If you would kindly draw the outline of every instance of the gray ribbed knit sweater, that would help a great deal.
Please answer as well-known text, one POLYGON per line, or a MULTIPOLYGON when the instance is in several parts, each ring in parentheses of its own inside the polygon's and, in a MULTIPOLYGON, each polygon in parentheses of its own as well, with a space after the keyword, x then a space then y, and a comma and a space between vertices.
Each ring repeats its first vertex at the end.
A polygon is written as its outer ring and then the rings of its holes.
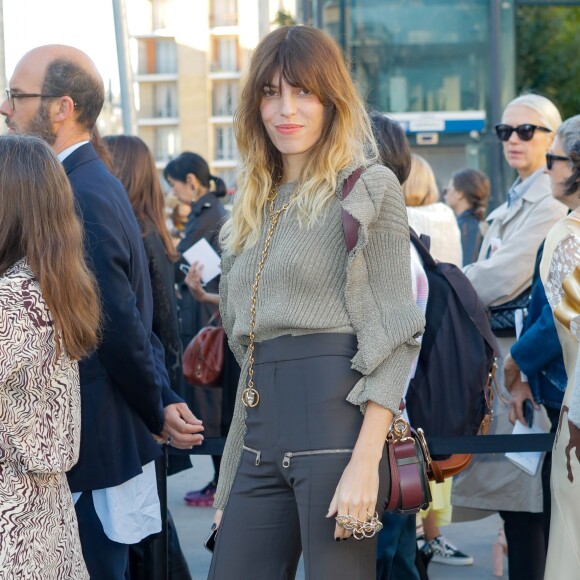
MULTIPOLYGON (((268 340, 285 334, 300 335, 322 332, 344 332, 358 335, 358 351, 352 360, 352 368, 364 375, 346 399, 364 409, 367 401, 371 400, 395 412, 398 408, 413 360, 418 354, 419 345, 415 337, 423 331, 424 319, 413 299, 411 287, 409 238, 406 209, 399 184, 392 172, 382 166, 374 165, 365 170, 346 200, 341 201, 342 183, 353 168, 340 173, 336 202, 330 205, 324 217, 313 227, 301 229, 293 205, 282 215, 274 232, 258 289, 255 332, 257 341, 268 340), (359 240, 351 254, 347 255, 342 224, 342 207, 360 223, 359 240)), ((236 256, 226 253, 222 256, 222 273, 220 287, 220 310, 230 345, 242 369, 238 395, 247 381, 247 347, 249 343, 250 303, 251 291, 267 231, 268 220, 264 219, 260 241, 253 247, 236 256)), ((239 396, 223 456, 214 507, 224 509, 240 459, 245 431, 245 410, 239 396)), ((287 201, 293 189, 292 183, 280 187, 276 208, 287 201)))

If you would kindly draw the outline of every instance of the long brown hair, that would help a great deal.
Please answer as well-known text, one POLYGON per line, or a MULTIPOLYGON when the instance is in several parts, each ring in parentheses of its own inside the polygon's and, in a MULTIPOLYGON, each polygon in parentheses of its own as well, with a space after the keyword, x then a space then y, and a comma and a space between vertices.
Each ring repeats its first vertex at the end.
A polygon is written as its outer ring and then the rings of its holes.
POLYGON ((162 239, 167 256, 173 261, 178 257, 165 221, 165 206, 164 197, 153 155, 143 140, 136 136, 120 135, 103 137, 112 157, 113 167, 112 173, 120 180, 127 192, 132 207, 136 217, 142 223, 144 236, 147 232, 147 226, 153 227, 162 239))
POLYGON ((471 209, 478 220, 482 222, 485 218, 486 210, 490 194, 490 182, 487 176, 478 170, 470 168, 466 168, 454 173, 451 179, 455 190, 461 192, 470 205, 471 209))
POLYGON ((38 282, 55 324, 58 352, 62 344, 71 358, 79 360, 97 346, 99 336, 100 308, 96 283, 85 262, 83 254, 83 229, 76 213, 72 190, 62 166, 49 146, 37 137, 17 135, 0 135, 0 254, 0 276, 19 259, 26 258, 38 282))
POLYGON ((325 108, 324 125, 321 137, 309 152, 307 160, 302 170, 296 195, 297 214, 301 224, 312 225, 320 218, 325 208, 335 195, 338 171, 348 166, 365 166, 377 160, 378 153, 364 104, 352 80, 338 44, 325 32, 309 26, 286 26, 271 32, 254 48, 234 120, 234 125, 240 161, 240 169, 237 182, 239 191, 230 218, 221 230, 220 236, 223 248, 235 253, 256 243, 259 237, 263 211, 268 197, 282 170, 282 157, 268 136, 261 117, 260 109, 265 87, 271 85, 276 73, 291 86, 304 88, 316 96, 325 108))

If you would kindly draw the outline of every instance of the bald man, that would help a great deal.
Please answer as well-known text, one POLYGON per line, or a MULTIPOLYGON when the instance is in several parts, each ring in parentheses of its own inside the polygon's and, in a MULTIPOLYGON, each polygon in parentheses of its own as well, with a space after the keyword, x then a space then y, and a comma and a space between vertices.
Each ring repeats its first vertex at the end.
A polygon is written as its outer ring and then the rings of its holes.
POLYGON ((90 142, 91 133, 104 102, 104 84, 94 64, 86 54, 72 47, 51 45, 39 47, 27 53, 17 65, 0 109, 10 132, 37 135, 51 145, 67 172, 84 225, 86 253, 98 281, 103 309, 102 340, 98 350, 79 364, 81 385, 81 444, 78 464, 69 472, 69 484, 74 497, 84 557, 92 580, 124 580, 128 562, 128 545, 162 529, 155 477, 154 461, 161 453, 158 443, 168 441, 177 448, 188 448, 201 443, 203 427, 177 395, 170 390, 161 343, 152 332, 152 296, 147 261, 138 226, 125 191, 100 160, 90 142))

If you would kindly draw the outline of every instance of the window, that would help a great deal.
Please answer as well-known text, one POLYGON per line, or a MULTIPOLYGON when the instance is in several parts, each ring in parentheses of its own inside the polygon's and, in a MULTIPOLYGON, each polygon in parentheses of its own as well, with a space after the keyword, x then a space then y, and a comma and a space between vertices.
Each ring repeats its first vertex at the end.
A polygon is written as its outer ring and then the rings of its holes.
POLYGON ((157 40, 155 46, 156 67, 155 72, 159 74, 177 73, 177 47, 175 41, 172 39, 157 40))
POLYGON ((215 72, 238 72, 238 44, 237 37, 216 37, 214 40, 214 60, 212 66, 212 70, 215 72))
POLYGON ((154 90, 154 117, 159 118, 178 117, 178 108, 177 87, 176 83, 160 83, 155 85, 154 90))
MULTIPOLYGON (((431 111, 462 111, 485 110, 488 82, 489 2, 485 0, 464 0, 460 2, 445 0, 394 0, 387 2, 380 0, 352 0, 348 27, 346 51, 354 65, 353 76, 370 103, 381 110, 397 113, 431 111)), ((337 27, 338 10, 326 10, 325 27, 329 30, 337 27)))
POLYGON ((174 39, 168 39, 149 38, 145 39, 141 39, 138 44, 138 74, 172 74, 177 73, 177 47, 174 39))
POLYGON ((219 126, 215 128, 215 151, 214 160, 237 160, 237 151, 234 134, 234 130, 232 126, 219 126))
POLYGON ((236 26, 238 23, 237 4, 237 0, 212 0, 211 5, 211 15, 210 19, 211 23, 211 27, 230 26, 236 26))
POLYGON ((166 162, 179 154, 180 148, 180 142, 178 129, 171 127, 156 127, 154 135, 154 144, 153 151, 156 162, 166 162))
POLYGON ((238 95, 238 90, 239 86, 237 81, 216 81, 213 86, 212 105, 212 116, 232 116, 237 105, 238 95))
POLYGON ((236 185, 236 169, 223 169, 221 168, 213 172, 213 173, 220 177, 225 183, 228 190, 229 191, 234 189, 236 185))
POLYGON ((153 30, 164 29, 169 27, 170 15, 170 10, 171 0, 153 0, 153 6, 152 4, 153 14, 153 19, 152 26, 153 30))

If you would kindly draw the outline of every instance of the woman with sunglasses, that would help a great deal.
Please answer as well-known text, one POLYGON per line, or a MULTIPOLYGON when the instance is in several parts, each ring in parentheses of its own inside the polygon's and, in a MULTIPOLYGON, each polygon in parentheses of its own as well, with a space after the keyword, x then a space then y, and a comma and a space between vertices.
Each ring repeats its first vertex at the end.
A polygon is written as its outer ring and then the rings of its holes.
POLYGON ((563 199, 577 208, 552 228, 546 240, 543 258, 540 269, 548 300, 554 311, 555 324, 562 347, 568 380, 557 428, 555 443, 552 453, 552 500, 550 528, 545 578, 564 580, 577 579, 580 566, 578 540, 580 533, 580 371, 578 367, 580 312, 578 297, 580 290, 580 211, 577 207, 580 190, 580 114, 565 121, 560 127, 550 151, 547 155, 547 169, 555 196, 563 199))
MULTIPOLYGON (((504 400, 510 399, 504 383, 503 361, 516 340, 516 322, 522 319, 519 309, 529 295, 537 251, 551 227, 566 214, 567 208, 552 197, 550 181, 545 172, 546 154, 561 123, 561 116, 553 103, 542 96, 527 93, 508 103, 495 132, 502 143, 505 160, 519 174, 507 194, 507 201, 489 215, 490 226, 484 237, 477 262, 465 267, 464 271, 486 307, 505 306, 503 322, 492 315, 492 324, 499 348, 497 377, 498 387, 504 400)), ((474 519, 473 509, 477 509, 478 518, 498 512, 504 521, 509 553, 509 580, 542 580, 544 571, 545 553, 541 466, 533 477, 514 465, 502 454, 477 455, 472 466, 456 478, 453 490, 454 519, 474 519)), ((495 397, 493 434, 511 434, 514 426, 509 420, 509 405, 495 397)), ((544 412, 536 417, 535 424, 550 424, 544 412)))

